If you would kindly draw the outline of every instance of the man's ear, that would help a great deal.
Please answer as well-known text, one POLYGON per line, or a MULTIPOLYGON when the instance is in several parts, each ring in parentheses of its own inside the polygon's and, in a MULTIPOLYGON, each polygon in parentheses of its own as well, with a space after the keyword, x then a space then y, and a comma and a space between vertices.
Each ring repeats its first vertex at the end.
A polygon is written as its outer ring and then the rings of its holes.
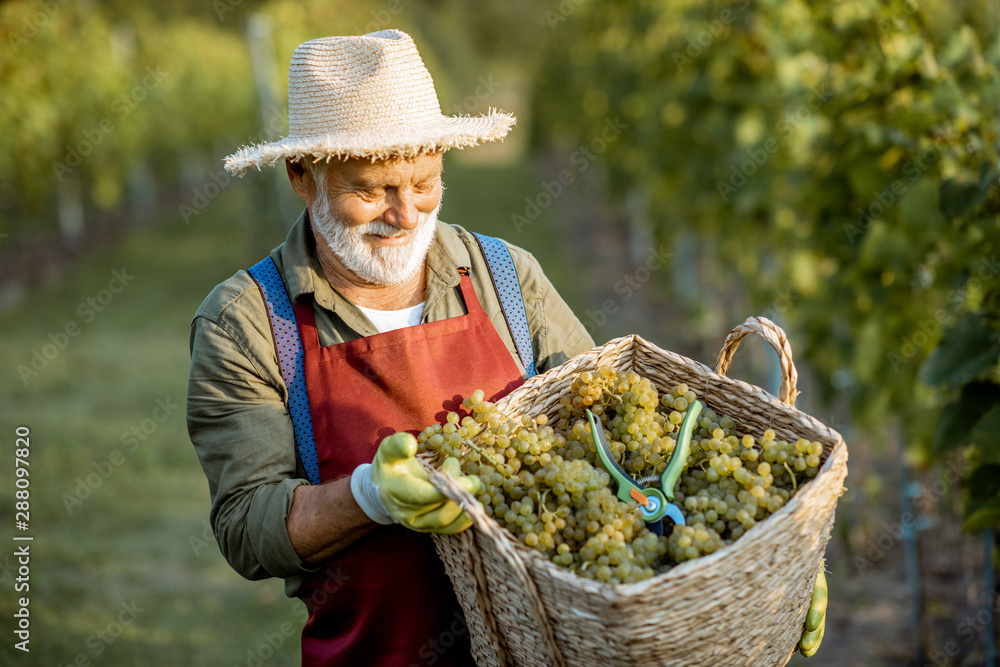
POLYGON ((286 169, 291 186, 296 195, 302 199, 309 205, 315 197, 316 189, 310 170, 306 168, 302 162, 286 159, 286 169))

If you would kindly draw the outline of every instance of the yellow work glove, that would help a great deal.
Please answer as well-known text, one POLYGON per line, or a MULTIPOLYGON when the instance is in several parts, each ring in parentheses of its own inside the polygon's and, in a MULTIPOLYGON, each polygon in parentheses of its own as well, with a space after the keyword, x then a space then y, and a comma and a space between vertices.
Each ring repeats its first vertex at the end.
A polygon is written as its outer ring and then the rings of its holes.
POLYGON ((824 570, 825 566, 825 561, 817 575, 805 624, 803 634, 800 640, 799 649, 803 656, 810 657, 814 655, 819 648, 825 632, 826 612, 828 597, 827 583, 824 570))
MULTIPOLYGON (((352 490, 359 505, 373 520, 385 524, 394 522, 416 531, 446 534, 454 534, 471 527, 471 521, 458 505, 446 497, 429 482, 426 471, 415 457, 417 450, 417 440, 409 433, 396 433, 382 440, 371 465, 359 466, 352 476, 352 490)), ((474 495, 479 491, 481 484, 477 476, 462 476, 458 460, 449 458, 442 464, 441 471, 456 479, 463 488, 474 495)))

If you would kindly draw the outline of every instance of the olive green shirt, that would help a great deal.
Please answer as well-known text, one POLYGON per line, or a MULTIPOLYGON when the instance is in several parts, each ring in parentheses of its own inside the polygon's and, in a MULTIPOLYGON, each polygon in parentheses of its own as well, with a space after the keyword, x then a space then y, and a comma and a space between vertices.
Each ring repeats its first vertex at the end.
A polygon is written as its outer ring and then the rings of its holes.
MULTIPOLYGON (((290 542, 285 525, 296 486, 309 483, 295 453, 293 429, 267 314, 259 289, 246 271, 240 271, 212 291, 196 313, 191 326, 190 347, 192 357, 187 400, 187 428, 208 480, 212 502, 211 523, 222 553, 234 569, 248 579, 285 577, 287 593, 293 596, 304 574, 316 569, 303 564, 290 542)), ((473 235, 460 227, 437 222, 436 237, 428 253, 425 301, 421 324, 467 314, 460 291, 458 267, 469 267, 472 285, 484 309, 523 374, 524 369, 517 354, 484 259, 473 235)), ((285 242, 270 253, 293 301, 311 293, 320 343, 326 347, 379 333, 365 315, 327 282, 318 262, 306 211, 292 228, 285 242)), ((540 373, 592 348, 593 340, 545 276, 537 261, 527 251, 508 244, 521 286, 537 369, 540 373)), ((462 361, 455 359, 455 372, 461 372, 462 361)))

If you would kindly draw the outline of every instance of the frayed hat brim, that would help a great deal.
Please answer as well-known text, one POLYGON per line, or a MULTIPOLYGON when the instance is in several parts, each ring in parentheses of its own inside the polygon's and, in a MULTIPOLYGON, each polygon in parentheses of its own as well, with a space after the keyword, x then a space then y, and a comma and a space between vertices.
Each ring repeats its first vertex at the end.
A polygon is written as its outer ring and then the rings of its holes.
POLYGON ((250 169, 274 165, 287 159, 320 161, 333 159, 364 158, 375 160, 394 158, 409 158, 450 149, 470 147, 486 142, 502 139, 516 122, 516 118, 510 114, 493 110, 487 115, 475 117, 455 117, 441 116, 439 120, 429 122, 413 127, 390 127, 340 133, 306 136, 290 136, 276 142, 245 146, 225 159, 225 168, 231 173, 241 177, 250 169))

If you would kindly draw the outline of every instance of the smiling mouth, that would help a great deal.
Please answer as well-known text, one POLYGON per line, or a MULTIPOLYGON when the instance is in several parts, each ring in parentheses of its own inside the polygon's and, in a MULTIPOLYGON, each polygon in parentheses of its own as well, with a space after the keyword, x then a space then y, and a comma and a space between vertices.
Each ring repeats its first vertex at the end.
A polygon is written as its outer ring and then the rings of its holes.
POLYGON ((401 245, 406 243, 410 240, 411 234, 400 234, 389 236, 385 236, 377 234, 365 234, 374 243, 386 245, 401 245))

